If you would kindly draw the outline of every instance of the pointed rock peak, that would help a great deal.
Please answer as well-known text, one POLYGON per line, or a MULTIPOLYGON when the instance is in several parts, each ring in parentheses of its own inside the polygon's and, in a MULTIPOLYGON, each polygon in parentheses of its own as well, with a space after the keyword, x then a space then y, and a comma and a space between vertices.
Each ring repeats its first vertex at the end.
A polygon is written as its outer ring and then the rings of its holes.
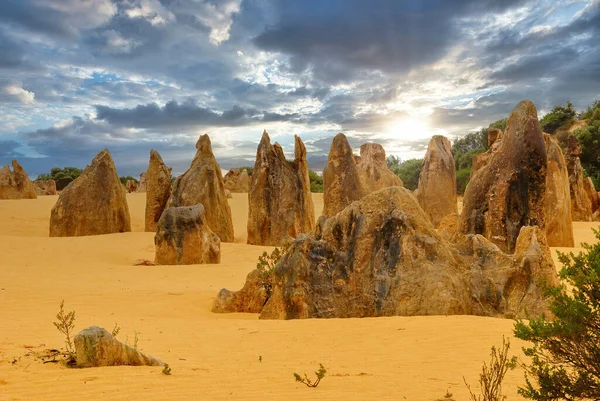
POLYGON ((298 161, 306 161, 307 154, 305 145, 304 144, 300 137, 296 135, 294 135, 295 143, 295 148, 294 146, 295 154, 295 160, 298 161))
POLYGON ((361 159, 364 159, 370 161, 385 162, 385 155, 386 157, 385 151, 382 145, 375 143, 366 143, 360 146, 360 155, 361 159))
MULTIPOLYGON (((535 105, 531 101, 527 100, 523 100, 514 108, 509 116, 506 129, 506 134, 511 137, 515 136, 516 132, 526 125, 527 121, 531 119, 532 120, 538 121, 537 111, 535 105)), ((540 137, 541 135, 541 128, 540 130, 540 137)))
POLYGON ((268 131, 264 130, 261 138, 261 142, 265 140, 269 143, 270 143, 270 137, 267 132, 268 131))
POLYGON ((23 171, 24 170, 20 163, 16 160, 12 160, 12 165, 14 173, 15 172, 19 171, 23 171))
POLYGON ((114 164, 110 151, 106 148, 105 148, 99 152, 94 158, 91 163, 91 166, 95 166, 103 162, 106 162, 114 164))
POLYGON ((346 137, 343 133, 338 133, 334 138, 330 150, 330 155, 337 155, 342 154, 340 155, 352 154, 352 149, 346 137))
POLYGON ((206 134, 202 134, 199 138, 196 144, 196 149, 198 150, 198 154, 207 155, 213 155, 211 142, 209 136, 206 134))

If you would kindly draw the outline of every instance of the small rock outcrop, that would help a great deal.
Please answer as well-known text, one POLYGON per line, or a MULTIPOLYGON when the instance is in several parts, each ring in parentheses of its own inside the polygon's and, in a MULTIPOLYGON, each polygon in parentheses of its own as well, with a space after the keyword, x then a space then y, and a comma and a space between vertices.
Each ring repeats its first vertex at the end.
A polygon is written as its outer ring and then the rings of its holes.
POLYGON ((224 242, 233 242, 234 238, 233 224, 230 207, 224 192, 223 176, 213 153, 210 138, 205 134, 200 137, 196 145, 197 153, 189 169, 175 180, 170 197, 167 203, 167 207, 191 206, 202 203, 206 211, 206 222, 212 230, 224 242))
POLYGON ((215 264, 220 262, 220 239, 210 228, 206 223, 205 212, 202 203, 192 206, 167 208, 162 214, 157 225, 157 232, 154 239, 155 245, 155 263, 162 265, 201 264, 215 264))
POLYGON ((565 154, 569 176, 571 201, 571 209, 573 221, 591 221, 592 217, 592 205, 584 186, 583 171, 579 157, 582 151, 581 147, 578 140, 574 135, 570 134, 567 140, 567 148, 565 154))
POLYGON ((446 137, 439 135, 431 137, 420 173, 417 194, 417 199, 422 208, 428 215, 434 226, 437 227, 445 216, 457 213, 457 192, 455 163, 451 151, 451 143, 446 137))
POLYGON ((590 200, 591 204, 591 209, 594 213, 600 206, 600 198, 598 193, 591 178, 592 177, 586 177, 583 182, 584 189, 590 200))
POLYGON ((57 190, 55 181, 52 179, 51 179, 45 182, 45 189, 44 194, 47 195, 57 195, 57 190))
POLYGON ((144 174, 145 178, 146 203, 145 210, 145 232, 156 232, 156 227, 162 213, 165 208, 171 192, 171 169, 165 165, 159 153, 155 150, 151 150, 148 171, 144 174))
POLYGON ((250 190, 251 182, 252 180, 248 173, 247 169, 235 168, 228 171, 224 178, 224 184, 225 188, 233 193, 248 193, 250 190))
POLYGON ((386 161, 386 154, 384 149, 380 144, 374 143, 367 143, 360 146, 360 157, 357 165, 360 176, 369 193, 381 189, 392 186, 403 186, 402 180, 389 170, 386 161))
POLYGON ((501 139, 503 135, 503 131, 499 129, 495 128, 492 128, 488 130, 488 148, 491 148, 495 142, 501 139))
POLYGON ((137 192, 138 188, 138 183, 134 180, 127 180, 125 186, 128 193, 130 193, 137 192))
POLYGON ((323 171, 323 178, 324 190, 323 197, 324 205, 322 215, 327 216, 331 216, 336 214, 354 201, 359 200, 369 193, 361 178, 355 157, 345 135, 339 132, 334 138, 331 145, 328 157, 328 161, 323 171))
POLYGON ((0 199, 36 199, 37 197, 35 188, 29 177, 23 168, 17 160, 12 160, 12 164, 13 172, 7 164, 0 169, 0 199))
POLYGON ((52 179, 46 181, 40 180, 35 180, 33 183, 36 193, 36 195, 57 195, 56 182, 52 179))
POLYGON ((111 366, 164 366, 163 362, 157 359, 142 353, 138 350, 131 347, 120 342, 110 333, 106 329, 96 326, 91 326, 78 333, 74 338, 75 351, 76 355, 76 366, 80 368, 111 366))
POLYGON ((146 172, 141 172, 140 175, 139 183, 138 185, 137 192, 146 192, 147 189, 146 172))
POLYGON ((109 151, 105 148, 93 159, 90 165, 85 168, 79 177, 72 182, 63 190, 51 212, 50 223, 50 237, 82 236, 126 232, 131 231, 131 224, 125 189, 119 179, 113 160, 109 151))
POLYGON ((306 149, 301 139, 295 135, 295 158, 293 162, 288 162, 281 147, 278 143, 272 145, 266 130, 258 146, 252 181, 248 197, 249 201, 249 207, 247 229, 247 244, 260 245, 279 246, 291 241, 296 238, 299 234, 311 232, 315 226, 314 213, 314 208, 311 195, 306 156, 306 149))
POLYGON ((372 193, 330 218, 322 216, 313 234, 299 236, 276 265, 271 277, 272 289, 266 300, 259 269, 250 273, 243 289, 237 292, 221 290, 215 301, 213 311, 226 312, 260 312, 260 319, 330 318, 358 317, 469 314, 512 318, 529 313, 536 317, 547 310, 541 283, 557 284, 557 276, 543 231, 536 227, 523 227, 516 242, 514 255, 507 254, 480 235, 464 235, 453 245, 441 238, 411 192, 402 187, 390 187, 372 193))
POLYGON ((547 160, 545 144, 534 104, 526 100, 520 103, 511 113, 506 130, 497 150, 490 152, 488 162, 473 173, 465 191, 459 231, 465 234, 481 234, 507 253, 513 251, 522 226, 538 226, 545 231, 544 206, 547 160))
POLYGON ((559 144, 552 136, 544 133, 544 139, 546 147, 547 159, 547 163, 545 205, 545 219, 546 235, 549 246, 556 247, 574 247, 574 242, 573 229, 571 213, 571 204, 569 182, 569 175, 567 169, 566 162, 559 144))

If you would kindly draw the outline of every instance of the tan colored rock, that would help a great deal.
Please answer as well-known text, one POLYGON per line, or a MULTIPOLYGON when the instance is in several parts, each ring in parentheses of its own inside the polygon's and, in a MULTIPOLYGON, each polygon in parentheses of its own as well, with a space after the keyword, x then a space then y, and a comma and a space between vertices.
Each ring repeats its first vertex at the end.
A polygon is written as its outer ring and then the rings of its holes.
POLYGON ((156 232, 156 227, 162 213, 165 208, 171 192, 171 169, 165 165, 159 153, 155 150, 150 150, 150 157, 149 166, 145 175, 146 196, 145 219, 145 232, 156 232))
POLYGON ((74 342, 76 354, 76 367, 83 368, 107 366, 164 366, 163 362, 157 359, 142 353, 138 350, 131 347, 120 342, 105 329, 97 326, 91 326, 78 333, 74 338, 74 342))
POLYGON ((497 150, 492 152, 487 163, 473 174, 465 191, 459 231, 463 233, 481 234, 506 252, 513 252, 521 227, 537 225, 545 231, 544 203, 547 162, 546 149, 535 107, 532 102, 524 100, 511 112, 506 130, 497 150))
POLYGON ((202 204, 191 206, 176 207, 164 209, 157 226, 157 232, 154 239, 155 245, 155 263, 161 265, 216 264, 220 262, 220 239, 210 228, 206 222, 205 210, 202 204))
POLYGON ((336 214, 354 201, 359 200, 369 193, 368 189, 361 178, 357 164, 351 148, 344 134, 340 133, 334 137, 329 153, 328 161, 323 171, 324 192, 323 197, 324 205, 322 215, 327 216, 331 216, 336 214))
POLYGON ((47 195, 57 195, 57 193, 56 182, 52 179, 51 179, 45 182, 45 190, 44 194, 47 195))
POLYGON ((45 193, 46 185, 44 181, 42 180, 36 180, 32 182, 37 196, 44 195, 45 193))
POLYGON ((13 160, 12 163, 13 172, 7 164, 0 169, 0 199, 36 199, 37 197, 35 188, 29 177, 17 160, 13 160))
POLYGON ((273 146, 268 135, 265 130, 258 148, 249 195, 249 206, 247 230, 247 244, 278 246, 294 240, 299 234, 311 232, 315 226, 314 215, 314 208, 311 195, 305 146, 299 137, 295 135, 295 158, 293 162, 287 162, 281 146, 276 142, 273 146))
POLYGON ((590 177, 586 177, 583 182, 583 186, 586 193, 591 202, 591 209, 592 211, 596 211, 600 206, 600 199, 592 180, 590 177))
POLYGON ((559 144, 555 138, 547 134, 543 134, 546 147, 547 159, 546 192, 544 201, 545 207, 545 219, 546 235, 549 246, 558 247, 574 247, 573 229, 571 213, 571 204, 569 184, 569 177, 565 159, 559 144))
POLYGON ((492 128, 488 130, 488 148, 492 147, 494 143, 502 138, 503 134, 502 130, 496 128, 492 128))
POLYGON ((156 266, 156 263, 152 261, 145 259, 138 259, 134 261, 132 265, 135 266, 156 266))
POLYGON ((235 292, 223 288, 218 294, 214 302, 212 309, 212 313, 230 313, 234 312, 247 313, 260 313, 262 310, 268 298, 267 292, 262 281, 262 275, 260 271, 255 269, 247 275, 245 286, 240 290, 235 292))
POLYGON ((460 216, 458 213, 453 213, 445 216, 440 222, 437 228, 437 231, 441 238, 447 241, 451 241, 457 231, 458 232, 460 216))
POLYGON ((386 161, 386 154, 384 149, 380 144, 372 143, 367 143, 360 146, 360 157, 357 165, 360 176, 369 193, 381 189, 392 186, 403 186, 402 180, 389 170, 386 161))
POLYGON ((225 195, 227 199, 231 199, 232 198, 232 194, 230 190, 226 189, 225 190, 225 195))
MULTIPOLYGON (((471 314, 512 318, 530 313, 535 317, 548 310, 541 287, 541 281, 556 285, 557 277, 543 232, 536 227, 522 227, 516 243, 514 255, 504 253, 496 246, 480 235, 463 235, 457 245, 452 245, 440 237, 411 192, 401 187, 390 187, 372 193, 329 218, 322 215, 314 232, 309 235, 300 235, 276 265, 272 277, 272 291, 260 313, 260 319, 335 318, 354 317, 471 314)), ((237 293, 222 289, 215 302, 214 311, 240 311, 257 312, 263 301, 264 293, 259 269, 248 275, 245 287, 237 293)))
POLYGON ((230 207, 225 196, 222 172, 213 154, 210 139, 206 134, 200 137, 196 145, 197 153, 188 170, 181 176, 176 179, 173 185, 171 195, 167 203, 167 207, 191 206, 202 203, 206 211, 206 222, 212 230, 224 242, 233 242, 234 238, 233 226, 230 207))
POLYGON ((140 175, 139 183, 138 185, 137 192, 146 192, 147 188, 146 179, 146 172, 141 172, 140 175))
POLYGON ((50 223, 50 237, 82 236, 126 232, 131 231, 130 215, 127 203, 125 190, 119 179, 113 160, 108 150, 104 149, 93 159, 90 165, 86 167, 80 176, 72 182, 63 190, 51 212, 50 223))
POLYGON ((247 169, 235 168, 228 171, 224 178, 224 183, 225 189, 229 190, 233 193, 249 193, 252 179, 248 174, 247 169))
POLYGON ((569 176, 571 201, 571 209, 573 221, 592 221, 592 204, 585 190, 583 181, 583 171, 579 157, 581 153, 581 147, 577 139, 574 135, 570 134, 567 140, 567 148, 565 154, 569 176))
POLYGON ((128 193, 138 192, 137 191, 138 187, 138 183, 136 181, 132 180, 127 180, 125 186, 128 193))
POLYGON ((420 173, 417 194, 417 199, 422 208, 427 214, 435 227, 437 227, 445 216, 457 213, 457 191, 455 163, 451 151, 451 145, 448 139, 440 135, 431 137, 420 173))

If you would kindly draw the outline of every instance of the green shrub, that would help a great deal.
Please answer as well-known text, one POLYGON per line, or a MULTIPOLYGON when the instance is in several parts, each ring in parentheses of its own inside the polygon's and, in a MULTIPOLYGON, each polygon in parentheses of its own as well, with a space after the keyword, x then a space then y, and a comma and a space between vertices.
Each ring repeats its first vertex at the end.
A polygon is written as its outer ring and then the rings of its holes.
MULTIPOLYGON (((565 284, 546 289, 550 298, 549 309, 554 316, 552 320, 544 317, 528 321, 518 321, 515 326, 515 336, 520 339, 531 342, 531 346, 523 349, 526 356, 531 358, 530 365, 526 366, 526 386, 519 389, 519 393, 527 398, 535 400, 600 400, 600 242, 594 245, 583 244, 584 251, 575 256, 572 252, 568 255, 559 252, 559 260, 564 264, 559 275, 572 289, 568 290, 565 284)), ((596 238, 600 241, 600 231, 594 231, 596 238)))
POLYGON ((310 184, 310 188, 311 192, 316 193, 323 193, 323 178, 315 172, 314 171, 309 169, 308 173, 309 175, 310 184))
POLYGON ((321 380, 325 377, 326 371, 325 367, 321 364, 319 364, 319 370, 315 372, 316 377, 317 377, 315 381, 314 382, 308 378, 308 377, 305 372, 304 377, 303 377, 296 373, 294 373, 295 381, 298 382, 305 384, 307 387, 311 387, 314 388, 318 386, 321 380))
POLYGON ((576 115, 576 112, 572 104, 569 100, 564 106, 556 106, 547 114, 540 120, 540 124, 543 131, 553 135, 559 128, 563 127, 567 127, 573 120, 576 115))
POLYGON ((419 177, 421 170, 423 159, 409 159, 399 164, 397 170, 396 174, 400 177, 403 182, 404 187, 410 190, 414 190, 418 188, 419 177))
POLYGON ((131 176, 123 176, 119 177, 120 182, 125 186, 128 180, 132 180, 136 182, 137 183, 139 183, 139 181, 135 178, 131 176))
POLYGON ((457 193, 461 195, 463 195, 466 189, 468 182, 469 182, 472 169, 471 167, 467 167, 457 171, 456 173, 457 189, 457 193))
POLYGON ((65 335, 65 339, 66 353, 70 359, 75 359, 75 350, 72 338, 72 336, 74 329, 75 311, 72 311, 65 313, 64 308, 64 299, 60 305, 60 309, 58 314, 56 316, 57 321, 53 323, 56 328, 60 332, 65 335))

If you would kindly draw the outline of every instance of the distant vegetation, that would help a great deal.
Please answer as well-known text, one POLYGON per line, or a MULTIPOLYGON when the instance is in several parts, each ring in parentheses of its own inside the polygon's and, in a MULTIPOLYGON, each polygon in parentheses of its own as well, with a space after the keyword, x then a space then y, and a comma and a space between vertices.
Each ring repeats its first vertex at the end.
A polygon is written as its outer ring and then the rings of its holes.
POLYGON ((543 131, 550 134, 555 134, 559 128, 568 128, 571 123, 576 115, 577 114, 572 104, 569 100, 564 106, 560 105, 555 107, 547 114, 540 119, 540 124, 543 131))
POLYGON ((418 186, 418 182, 422 164, 424 159, 410 159, 402 162, 401 159, 393 155, 389 155, 386 160, 389 169, 400 178, 403 182, 404 187, 410 190, 415 190, 418 186))
POLYGON ((78 168, 74 167, 67 167, 61 168, 55 167, 50 170, 50 174, 42 174, 38 175, 37 180, 47 181, 52 179, 56 182, 56 186, 57 190, 61 190, 65 188, 68 184, 81 175, 82 170, 78 168))
POLYGON ((310 184, 310 188, 311 192, 316 193, 323 193, 324 189, 323 186, 323 178, 315 172, 314 171, 309 169, 308 173, 309 175, 310 184))
POLYGON ((243 166, 241 168, 240 166, 240 171, 244 169, 246 169, 249 176, 252 176, 254 168, 255 167, 243 166))
POLYGON ((582 153, 580 157, 582 166, 586 174, 591 177, 597 190, 600 189, 600 100, 597 100, 580 116, 587 121, 587 126, 581 127, 575 130, 574 134, 580 142, 582 149, 582 153))
POLYGON ((123 176, 119 177, 120 182, 125 186, 128 180, 132 180, 136 182, 137 183, 139 183, 138 179, 135 178, 131 176, 123 176))

